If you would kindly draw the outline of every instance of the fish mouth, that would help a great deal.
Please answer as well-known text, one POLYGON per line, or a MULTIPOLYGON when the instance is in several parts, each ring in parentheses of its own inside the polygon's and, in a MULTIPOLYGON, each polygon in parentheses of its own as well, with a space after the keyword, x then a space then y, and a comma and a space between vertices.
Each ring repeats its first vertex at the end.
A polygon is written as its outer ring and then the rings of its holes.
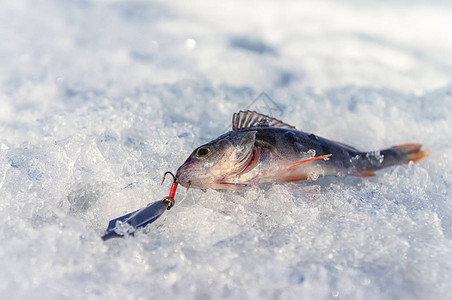
POLYGON ((250 171, 255 167, 256 167, 259 161, 260 157, 260 152, 258 148, 254 146, 253 147, 252 151, 250 151, 250 153, 241 165, 239 169, 231 174, 229 174, 217 180, 216 183, 221 184, 236 184, 232 182, 229 182, 229 179, 239 177, 244 174, 250 171))
POLYGON ((193 163, 189 161, 187 161, 178 168, 178 169, 175 176, 176 178, 176 182, 180 184, 185 187, 186 187, 191 184, 191 181, 189 177, 187 177, 187 173, 186 175, 187 170, 193 163))

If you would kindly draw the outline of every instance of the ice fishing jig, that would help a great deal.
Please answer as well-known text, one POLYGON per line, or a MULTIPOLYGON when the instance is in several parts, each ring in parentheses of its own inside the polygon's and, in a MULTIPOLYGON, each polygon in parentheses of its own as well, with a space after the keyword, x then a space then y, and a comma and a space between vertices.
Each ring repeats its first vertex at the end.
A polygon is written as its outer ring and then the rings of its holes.
MULTIPOLYGON (((175 202, 174 198, 178 184, 176 176, 170 171, 165 172, 162 181, 162 185, 164 182, 167 174, 171 175, 173 179, 169 195, 158 201, 147 205, 146 207, 125 215, 117 218, 110 221, 105 234, 101 237, 104 241, 112 238, 133 235, 138 228, 144 227, 158 219, 166 210, 170 210, 174 206, 175 202)), ((191 184, 188 184, 187 191, 189 186, 191 184)))
POLYGON ((169 196, 165 197, 163 200, 168 202, 168 206, 167 210, 169 210, 174 206, 175 202, 174 198, 178 184, 177 181, 177 179, 173 173, 169 171, 168 171, 164 173, 161 184, 163 184, 166 178, 166 175, 169 174, 172 176, 173 180, 173 182, 170 191, 169 196))

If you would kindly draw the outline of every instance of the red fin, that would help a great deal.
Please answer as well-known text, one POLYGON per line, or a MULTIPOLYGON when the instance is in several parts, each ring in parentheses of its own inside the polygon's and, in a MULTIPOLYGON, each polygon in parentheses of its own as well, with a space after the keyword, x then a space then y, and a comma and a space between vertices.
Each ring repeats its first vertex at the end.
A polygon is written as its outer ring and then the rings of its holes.
POLYGON ((393 147, 396 149, 400 151, 405 157, 405 163, 409 163, 411 161, 416 162, 428 156, 430 152, 428 149, 424 150, 421 150, 422 146, 421 144, 411 143, 409 144, 405 144, 393 147))
POLYGON ((328 154, 326 155, 325 155, 317 157, 312 158, 298 162, 294 163, 289 166, 289 168, 301 164, 316 160, 321 159, 328 159, 331 155, 332 157, 332 154, 328 154))
POLYGON ((290 178, 285 180, 285 182, 294 182, 303 180, 307 180, 308 176, 307 178, 307 175, 301 174, 299 176, 293 177, 290 178))
POLYGON ((373 177, 377 175, 373 172, 360 172, 359 175, 361 177, 373 177))

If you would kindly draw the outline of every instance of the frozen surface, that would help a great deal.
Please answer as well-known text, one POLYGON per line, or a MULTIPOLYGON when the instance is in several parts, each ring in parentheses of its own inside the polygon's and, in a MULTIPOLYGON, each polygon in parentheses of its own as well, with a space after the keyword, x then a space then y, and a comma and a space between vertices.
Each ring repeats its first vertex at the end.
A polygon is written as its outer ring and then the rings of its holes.
MULTIPOLYGON (((452 120, 452 7, 444 1, 193 1, 97 1, 17 0, 3 2, 0 12, 0 284, 0 299, 65 299, 263 299, 443 299, 452 298, 452 135, 450 131, 452 120), (164 171, 175 171, 196 146, 221 134, 229 124, 233 112, 247 107, 264 90, 281 108, 274 115, 301 129, 353 145, 367 151, 407 142, 421 142, 432 150, 431 156, 418 164, 391 168, 372 178, 327 178, 312 184, 291 184, 251 187, 237 193, 178 189, 177 206, 133 238, 102 242, 100 238, 110 220, 168 195, 169 183, 161 186, 159 182, 164 171)), ((263 99, 251 105, 266 112, 263 99)))

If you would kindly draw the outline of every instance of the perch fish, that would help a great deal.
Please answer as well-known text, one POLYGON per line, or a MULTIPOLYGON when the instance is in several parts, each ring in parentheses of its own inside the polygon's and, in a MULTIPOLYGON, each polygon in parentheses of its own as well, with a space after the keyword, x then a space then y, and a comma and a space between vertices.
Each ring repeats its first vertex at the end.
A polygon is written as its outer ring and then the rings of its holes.
POLYGON ((210 142, 195 149, 185 162, 178 168, 176 176, 177 182, 186 187, 222 189, 240 189, 248 185, 278 182, 291 182, 303 180, 314 181, 321 176, 344 176, 348 175, 366 177, 375 176, 375 171, 395 165, 404 164, 421 160, 429 154, 429 150, 422 150, 422 145, 415 143, 405 144, 378 151, 365 152, 339 142, 332 141, 315 135, 297 130, 292 126, 271 117, 252 111, 241 111, 233 115, 232 126, 232 131, 222 135, 210 142))

